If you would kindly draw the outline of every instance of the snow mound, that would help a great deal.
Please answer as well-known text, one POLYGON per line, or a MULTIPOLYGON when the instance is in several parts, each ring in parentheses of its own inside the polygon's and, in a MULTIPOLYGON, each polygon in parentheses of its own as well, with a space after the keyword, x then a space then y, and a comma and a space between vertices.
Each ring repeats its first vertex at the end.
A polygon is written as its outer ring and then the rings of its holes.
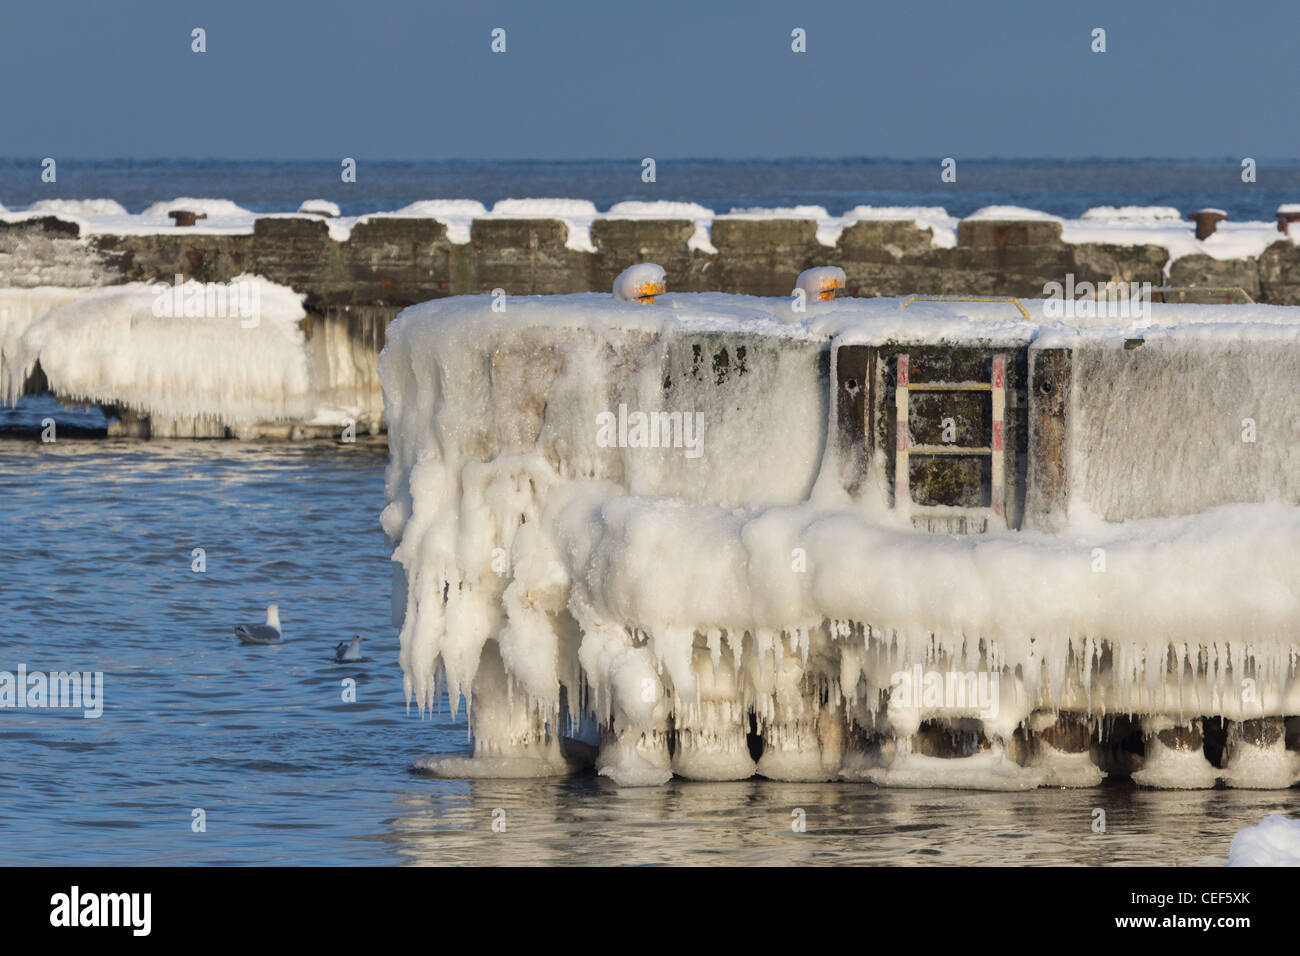
POLYGON ((1016 221, 1025 220, 1065 222, 1062 218, 1041 211, 1015 206, 992 205, 978 209, 965 219, 973 221, 988 220, 1009 220, 1016 221))
POLYGON ((733 218, 755 218, 800 219, 823 220, 831 218, 827 210, 823 206, 802 205, 791 207, 756 207, 732 208, 726 216, 733 218))
POLYGON ((470 242, 473 219, 488 215, 486 208, 481 202, 473 200, 439 200, 420 200, 392 212, 379 214, 385 216, 405 216, 437 219, 447 227, 447 236, 449 241, 456 244, 464 244, 470 242))
POLYGON ((715 214, 713 210, 691 202, 661 201, 624 201, 613 204, 604 218, 616 219, 639 218, 674 219, 712 219, 715 214))
POLYGON ((688 242, 688 248, 715 255, 718 250, 712 245, 710 234, 714 211, 694 203, 666 201, 624 201, 612 205, 610 209, 602 218, 619 219, 653 218, 658 219, 691 219, 695 224, 695 230, 688 242))
POLYGON ((844 218, 855 220, 914 220, 920 222, 935 220, 945 221, 953 219, 944 207, 878 206, 858 205, 844 214, 844 218))
POLYGON ((818 223, 816 237, 819 243, 826 246, 834 246, 837 242, 845 223, 843 219, 831 216, 823 206, 802 205, 791 207, 758 207, 734 208, 727 214, 727 218, 760 219, 788 219, 813 220, 818 223))
POLYGON ((587 200, 567 199, 528 198, 524 199, 505 199, 497 201, 487 216, 493 218, 557 219, 566 223, 568 230, 567 248, 578 251, 595 252, 595 248, 590 239, 590 226, 598 214, 595 204, 587 200))
POLYGON ((341 209, 336 203, 322 199, 305 200, 298 209, 299 213, 322 215, 335 218, 341 217, 341 209))
POLYGON ((251 219, 255 217, 254 213, 229 200, 187 197, 180 197, 169 202, 160 202, 151 205, 141 212, 140 217, 148 219, 166 219, 172 210, 184 210, 206 214, 210 220, 251 219))
POLYGON ((1300 819, 1290 818, 1281 814, 1272 814, 1254 826, 1241 829, 1234 835, 1229 848, 1227 866, 1242 866, 1291 867, 1300 866, 1300 819))
POLYGON ((1162 206, 1125 206, 1121 207, 1099 206, 1090 208, 1082 214, 1081 219, 1086 220, 1121 221, 1180 221, 1183 217, 1177 208, 1162 206))
POLYGON ((61 213, 79 216, 128 216, 127 210, 113 199, 49 199, 35 202, 28 207, 27 212, 38 212, 61 213))
POLYGON ((950 215, 944 207, 871 206, 860 205, 846 212, 841 220, 846 224, 856 221, 885 221, 910 220, 920 228, 929 228, 932 233, 932 245, 936 248, 954 248, 957 242, 956 232, 958 220, 950 215))

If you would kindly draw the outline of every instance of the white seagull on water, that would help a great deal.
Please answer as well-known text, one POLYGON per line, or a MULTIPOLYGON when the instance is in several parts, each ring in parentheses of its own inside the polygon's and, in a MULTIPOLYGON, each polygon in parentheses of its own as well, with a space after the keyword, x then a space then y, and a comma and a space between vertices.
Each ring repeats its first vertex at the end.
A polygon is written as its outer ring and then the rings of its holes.
POLYGON ((360 660, 361 656, 361 642, 365 639, 359 635, 355 635, 350 642, 345 641, 338 644, 335 649, 335 657, 337 662, 347 662, 360 660))
POLYGON ((236 636, 244 643, 262 645, 280 643, 282 639, 281 628, 277 604, 272 604, 267 607, 266 620, 265 624, 238 625, 235 629, 236 636))

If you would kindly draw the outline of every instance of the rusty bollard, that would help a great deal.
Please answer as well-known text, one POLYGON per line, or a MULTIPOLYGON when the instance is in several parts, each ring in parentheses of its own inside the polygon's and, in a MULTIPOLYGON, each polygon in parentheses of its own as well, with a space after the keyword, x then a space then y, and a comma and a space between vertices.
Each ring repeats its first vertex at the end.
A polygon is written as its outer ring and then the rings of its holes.
POLYGON ((194 226, 198 219, 206 219, 208 214, 185 210, 171 210, 167 215, 175 221, 176 226, 181 227, 194 226))
POLYGON ((1227 215, 1223 210, 1209 208, 1199 210, 1190 214, 1188 218, 1196 223, 1196 239, 1203 240, 1215 233, 1218 221, 1227 220, 1227 215))
POLYGON ((1276 214, 1277 224, 1277 228, 1280 233, 1289 234, 1289 223, 1300 221, 1300 204, 1285 204, 1278 207, 1276 214))

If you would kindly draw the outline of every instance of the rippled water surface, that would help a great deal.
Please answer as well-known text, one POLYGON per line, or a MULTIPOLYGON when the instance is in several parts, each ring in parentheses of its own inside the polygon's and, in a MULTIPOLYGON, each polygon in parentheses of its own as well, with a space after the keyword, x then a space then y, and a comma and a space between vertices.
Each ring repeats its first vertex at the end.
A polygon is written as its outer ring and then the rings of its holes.
POLYGON ((1295 810, 1298 791, 1155 793, 1115 784, 1092 791, 1043 791, 1014 794, 881 790, 868 785, 673 782, 659 789, 619 789, 603 778, 502 782, 436 781, 408 769, 416 754, 469 752, 464 723, 444 714, 423 720, 405 711, 390 613, 390 564, 377 517, 383 501, 384 446, 60 439, 54 443, 0 439, 0 669, 103 671, 104 716, 86 720, 77 711, 0 710, 0 863, 14 864, 795 863, 941 864, 1076 863, 1220 864, 1233 832, 1271 812, 1295 810), (271 601, 280 603, 286 641, 275 647, 241 647, 231 633, 234 623, 256 620, 271 601), (332 661, 332 646, 355 632, 368 636, 365 661, 340 666, 332 661), (1091 832, 1094 807, 1107 810, 1107 833, 1091 832), (191 570, 193 548, 205 549, 206 573, 191 570), (342 681, 355 678, 357 701, 344 704, 342 681), (195 808, 206 813, 206 833, 191 832, 195 808), (791 829, 795 809, 806 812, 807 832, 791 829))

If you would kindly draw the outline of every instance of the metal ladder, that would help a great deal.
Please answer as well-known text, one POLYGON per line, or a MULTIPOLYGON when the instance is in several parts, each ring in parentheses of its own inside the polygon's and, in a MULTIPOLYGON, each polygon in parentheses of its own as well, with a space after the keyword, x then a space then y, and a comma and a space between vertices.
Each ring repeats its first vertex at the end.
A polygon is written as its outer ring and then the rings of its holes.
POLYGON ((926 383, 913 383, 910 378, 910 354, 902 353, 897 356, 896 390, 897 432, 895 467, 895 508, 908 516, 925 514, 926 510, 913 508, 910 490, 910 456, 915 455, 928 456, 947 455, 970 456, 990 456, 990 507, 980 509, 962 509, 967 514, 985 514, 988 527, 1006 528, 1004 509, 1004 427, 1006 392, 1006 354, 1000 353, 993 355, 990 380, 986 382, 926 383), (912 445, 909 430, 909 396, 912 391, 935 392, 987 391, 991 394, 992 410, 992 434, 989 446, 925 445, 912 445))

